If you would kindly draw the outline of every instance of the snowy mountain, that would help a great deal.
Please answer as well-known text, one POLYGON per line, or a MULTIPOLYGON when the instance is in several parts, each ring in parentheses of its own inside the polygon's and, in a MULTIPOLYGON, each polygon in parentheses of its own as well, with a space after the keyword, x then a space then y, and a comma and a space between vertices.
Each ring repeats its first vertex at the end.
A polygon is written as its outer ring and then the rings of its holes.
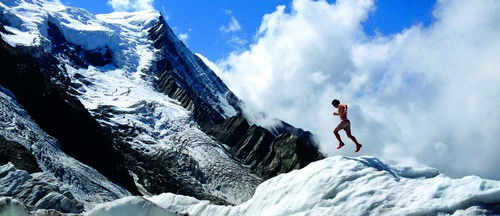
POLYGON ((499 183, 472 177, 454 180, 438 174, 436 170, 392 167, 376 158, 325 158, 316 148, 311 134, 283 122, 269 128, 259 126, 245 116, 244 105, 211 70, 178 39, 158 11, 127 12, 94 15, 84 10, 44 0, 7 0, 0 2, 0 146, 2 158, 0 166, 0 215, 50 215, 57 211, 62 213, 92 215, 173 215, 187 213, 191 215, 297 215, 432 214, 497 214, 500 210, 499 183))
MULTIPOLYGON (((53 174, 87 210, 95 204, 134 194, 156 194, 171 192, 192 196, 221 204, 240 203, 249 199, 260 182, 273 175, 305 166, 313 160, 301 161, 294 159, 293 148, 291 155, 276 154, 281 147, 274 144, 275 135, 265 137, 267 142, 260 142, 258 134, 252 134, 253 139, 242 141, 247 147, 256 142, 275 153, 258 157, 261 170, 273 163, 271 173, 263 177, 257 175, 240 161, 226 142, 222 143, 207 134, 204 130, 216 133, 218 124, 222 124, 229 117, 238 115, 240 101, 211 70, 180 41, 176 37, 158 12, 115 13, 95 16, 84 10, 46 1, 11 1, 0 4, 2 31, 1 62, 4 72, 0 74, 3 96, 2 137, 25 146, 35 157, 42 171, 53 174), (103 181, 102 185, 92 185, 93 180, 103 181), (91 174, 77 171, 82 166, 91 174), (97 190, 112 191, 108 195, 97 190), (75 186, 74 181, 85 184, 75 186), (102 196, 93 197, 88 194, 98 194, 102 196)), ((294 136, 275 140, 297 143, 296 147, 313 146, 294 136)), ((306 148, 317 156, 316 160, 323 158, 315 148, 306 148)), ((246 134, 242 129, 238 127, 239 133, 246 134)))

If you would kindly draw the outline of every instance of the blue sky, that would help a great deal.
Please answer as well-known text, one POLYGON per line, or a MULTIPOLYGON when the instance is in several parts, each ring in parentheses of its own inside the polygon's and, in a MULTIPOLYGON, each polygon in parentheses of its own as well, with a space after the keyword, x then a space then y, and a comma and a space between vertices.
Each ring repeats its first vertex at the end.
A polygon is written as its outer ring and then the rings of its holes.
MULTIPOLYGON (((147 3, 151 4, 166 17, 169 24, 174 30, 178 36, 182 36, 186 43, 193 52, 200 53, 212 61, 216 61, 225 57, 232 52, 246 49, 255 39, 255 35, 262 21, 264 15, 274 12, 278 5, 285 5, 289 10, 292 0, 248 0, 244 1, 224 0, 209 1, 203 0, 148 0, 147 3), (223 27, 229 27, 231 22, 238 24, 239 29, 228 30, 223 27)), ((436 0, 376 0, 375 3, 377 8, 363 25, 366 35, 373 35, 377 32, 386 35, 392 34, 420 23, 425 26, 430 24, 432 20, 432 11, 436 0)), ((61 0, 65 5, 84 8, 95 14, 113 12, 112 4, 105 3, 101 0, 61 0)))

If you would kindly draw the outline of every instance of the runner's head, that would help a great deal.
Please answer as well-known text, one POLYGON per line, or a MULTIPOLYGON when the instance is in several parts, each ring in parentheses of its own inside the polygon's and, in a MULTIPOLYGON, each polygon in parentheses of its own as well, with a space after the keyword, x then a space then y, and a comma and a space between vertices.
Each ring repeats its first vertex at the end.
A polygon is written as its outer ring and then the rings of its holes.
POLYGON ((335 99, 332 101, 332 104, 336 109, 340 103, 339 100, 335 99))

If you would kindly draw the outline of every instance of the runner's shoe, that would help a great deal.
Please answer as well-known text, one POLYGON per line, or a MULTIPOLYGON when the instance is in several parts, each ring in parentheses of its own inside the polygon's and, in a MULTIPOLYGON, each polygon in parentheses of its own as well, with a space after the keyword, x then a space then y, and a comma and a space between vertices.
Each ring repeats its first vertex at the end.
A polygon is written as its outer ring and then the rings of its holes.
POLYGON ((361 149, 362 145, 360 144, 358 145, 356 145, 356 149, 355 152, 357 152, 361 149))
POLYGON ((337 148, 338 149, 342 148, 345 144, 344 143, 340 143, 337 148))

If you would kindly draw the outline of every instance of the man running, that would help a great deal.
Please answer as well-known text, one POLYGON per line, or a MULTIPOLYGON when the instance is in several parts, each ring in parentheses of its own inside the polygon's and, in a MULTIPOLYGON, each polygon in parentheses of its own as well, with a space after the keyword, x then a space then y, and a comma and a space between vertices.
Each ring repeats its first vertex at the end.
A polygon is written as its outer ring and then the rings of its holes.
POLYGON ((335 99, 331 102, 333 106, 338 109, 338 112, 334 112, 333 115, 335 116, 339 116, 341 121, 333 131, 336 137, 339 142, 339 144, 337 148, 338 149, 342 148, 345 144, 342 141, 339 133, 337 133, 341 130, 345 130, 347 137, 351 139, 356 145, 356 149, 355 152, 358 152, 362 146, 363 145, 359 144, 355 137, 351 135, 350 123, 349 119, 347 117, 347 112, 348 106, 345 104, 340 104, 340 100, 335 99))

